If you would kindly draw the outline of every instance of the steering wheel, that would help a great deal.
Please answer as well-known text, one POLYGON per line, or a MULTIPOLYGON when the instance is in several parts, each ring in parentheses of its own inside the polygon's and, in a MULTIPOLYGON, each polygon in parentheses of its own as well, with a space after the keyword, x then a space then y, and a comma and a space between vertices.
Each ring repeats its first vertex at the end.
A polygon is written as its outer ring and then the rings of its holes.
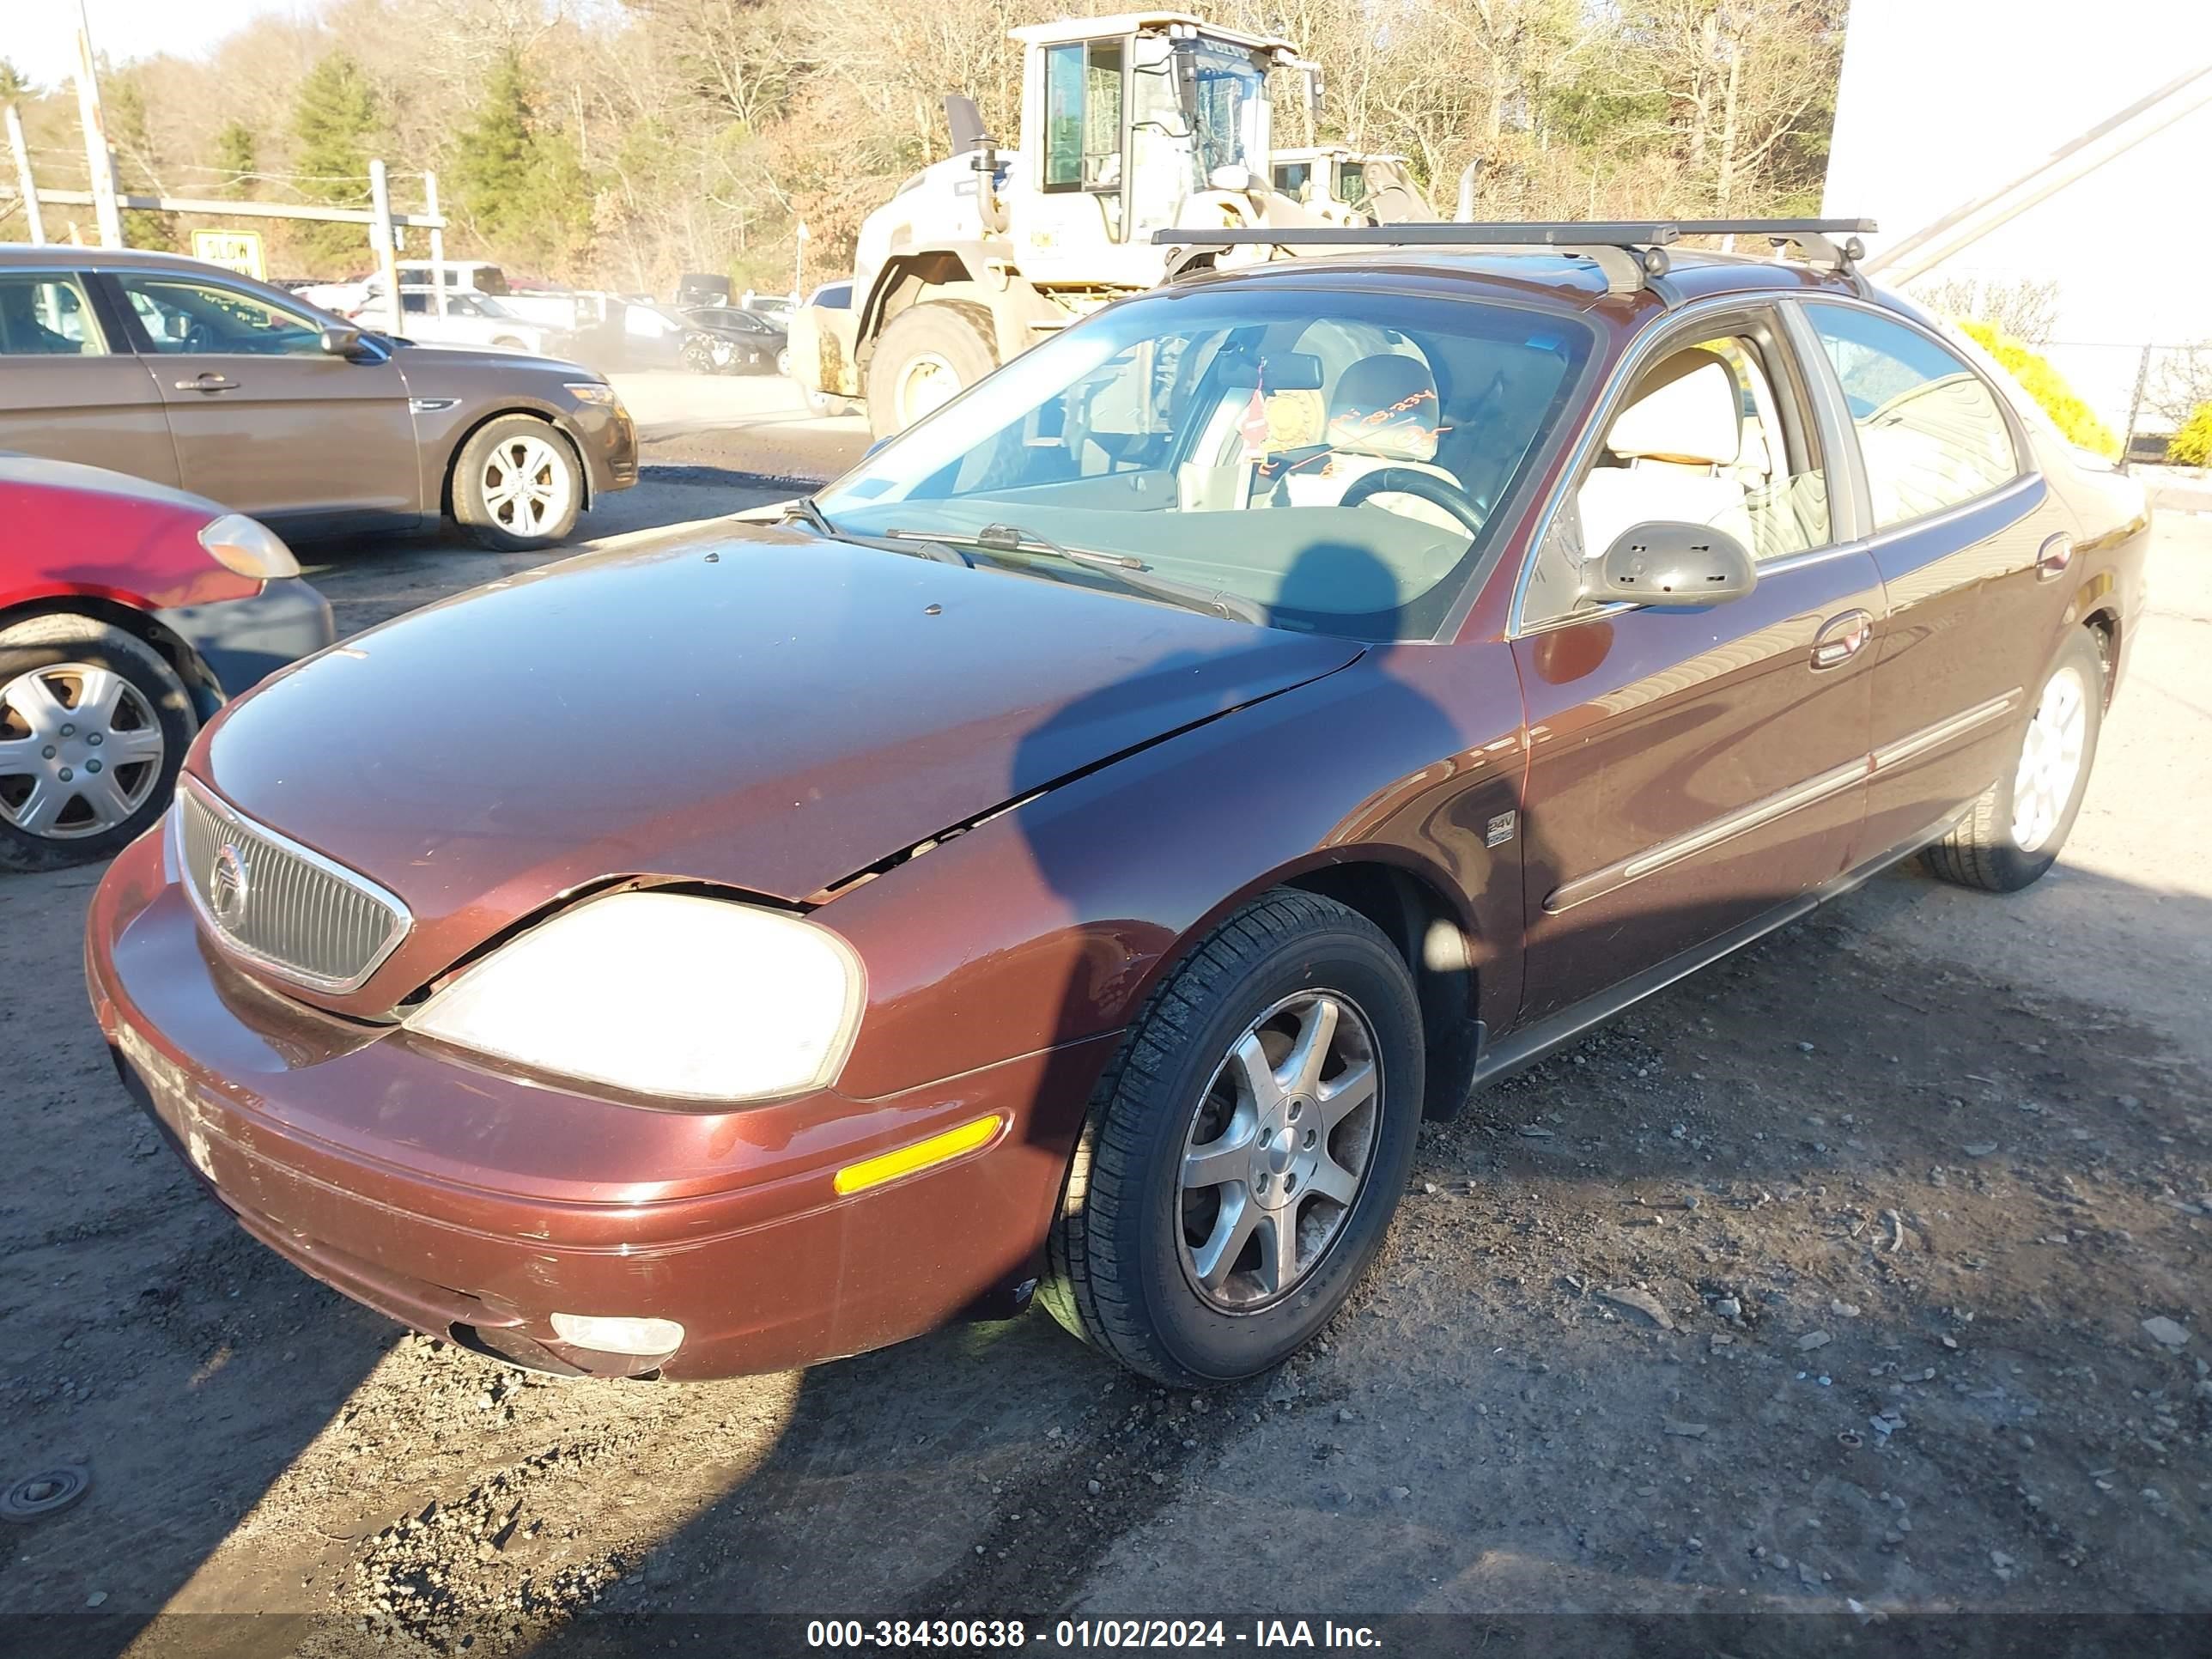
POLYGON ((1461 487, 1427 471, 1411 467, 1386 466, 1364 475, 1349 484, 1337 505, 1351 507, 1368 504, 1375 495, 1389 494, 1410 495, 1443 509, 1467 528, 1471 537, 1480 534, 1486 520, 1486 508, 1461 487))
POLYGON ((202 355, 214 352, 217 348, 217 341, 213 331, 204 324, 192 321, 188 326, 183 339, 183 351, 188 355, 202 355))

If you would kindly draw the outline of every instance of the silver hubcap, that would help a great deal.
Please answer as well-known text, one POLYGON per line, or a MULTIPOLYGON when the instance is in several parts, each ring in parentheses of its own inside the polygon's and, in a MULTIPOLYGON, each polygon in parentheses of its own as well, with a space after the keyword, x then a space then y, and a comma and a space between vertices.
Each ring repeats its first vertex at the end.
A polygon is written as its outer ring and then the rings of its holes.
POLYGON ((926 353, 910 361, 900 374, 897 407, 902 425, 915 423, 951 400, 962 390, 957 373, 947 361, 936 353, 926 353))
POLYGON ((1250 1312, 1283 1297, 1311 1273, 1341 1233, 1373 1156, 1380 1109, 1379 1074, 1371 1027, 1356 1004, 1339 992, 1305 992, 1282 1000, 1249 1026, 1215 1072, 1187 1135, 1178 1186, 1182 1261, 1191 1283, 1206 1302, 1227 1312, 1250 1312))
POLYGON ((2013 843, 2022 852, 2039 850, 2056 831, 2079 781, 2086 738, 2087 690, 2078 670, 2070 666, 2060 670, 2047 682, 2027 732, 2016 773, 2012 826, 2013 843))
POLYGON ((160 723, 145 697, 129 682, 108 668, 82 663, 65 663, 30 671, 0 686, 0 820, 29 835, 57 840, 95 836, 125 822, 143 805, 159 781, 166 746, 160 723))
POLYGON ((549 440, 526 434, 504 439, 488 454, 480 482, 485 507, 494 524, 513 534, 534 536, 543 534, 567 514, 574 485, 568 465, 549 440))

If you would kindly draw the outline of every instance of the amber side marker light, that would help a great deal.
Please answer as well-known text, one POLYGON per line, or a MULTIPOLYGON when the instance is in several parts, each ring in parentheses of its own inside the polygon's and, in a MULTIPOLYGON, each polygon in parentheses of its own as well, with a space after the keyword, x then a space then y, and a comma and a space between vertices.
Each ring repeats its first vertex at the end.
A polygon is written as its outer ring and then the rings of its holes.
POLYGON ((996 1135, 1005 1119, 994 1114, 913 1144, 838 1170, 834 1178, 834 1189, 841 1195, 853 1194, 950 1160, 984 1146, 996 1135))

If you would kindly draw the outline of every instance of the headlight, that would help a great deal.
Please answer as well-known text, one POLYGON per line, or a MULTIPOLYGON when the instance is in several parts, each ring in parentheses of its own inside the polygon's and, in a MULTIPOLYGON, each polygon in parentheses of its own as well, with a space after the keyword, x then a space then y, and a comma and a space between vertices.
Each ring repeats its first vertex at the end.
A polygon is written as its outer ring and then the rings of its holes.
POLYGON ((241 575, 264 580, 291 578, 300 575, 300 568, 293 553, 279 537, 259 521, 242 514, 226 514, 201 528, 198 538, 204 549, 224 567, 241 575))
POLYGON ((619 401, 612 387, 604 382, 585 382, 581 383, 566 383, 563 388, 583 402, 605 406, 617 406, 619 401))
POLYGON ((410 1030, 541 1071, 649 1095, 698 1102, 757 1101, 825 1085, 833 1080, 851 1048, 864 998, 864 975, 857 955, 836 934, 797 918, 724 900, 677 894, 629 892, 587 902, 532 928, 469 969, 404 1021, 410 1030))

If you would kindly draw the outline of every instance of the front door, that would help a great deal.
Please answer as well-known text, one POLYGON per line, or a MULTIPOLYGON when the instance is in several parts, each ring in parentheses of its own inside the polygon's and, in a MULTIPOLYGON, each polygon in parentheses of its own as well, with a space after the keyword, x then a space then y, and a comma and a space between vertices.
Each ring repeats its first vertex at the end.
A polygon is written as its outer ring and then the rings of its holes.
POLYGON ((1887 620, 1874 678, 1872 769, 1860 859, 1870 859, 1925 836, 1960 806, 1979 797, 2008 768, 2073 590, 2063 580, 2073 522, 2023 457, 1998 395, 1970 366, 1936 339, 1892 315, 1841 303, 1817 302, 1802 307, 1847 409, 1862 459, 1875 559, 1886 590, 1887 620))
POLYGON ((1632 381, 1529 573, 1514 646, 1530 734, 1524 845, 1528 935, 1523 1020, 1549 1014, 1679 953, 1697 947, 1834 878, 1845 868, 1862 813, 1870 726, 1870 669, 1882 602, 1872 558, 1844 541, 1849 524, 1831 521, 1828 461, 1801 369, 1771 311, 1723 313, 1678 328, 1626 369, 1632 381), (1688 608, 1601 605, 1578 596, 1583 538, 1593 557, 1628 526, 1649 520, 1726 528, 1752 551, 1759 575, 1752 592, 1719 604, 1688 608))
POLYGON ((150 270, 104 274, 127 310, 167 413, 183 486, 241 512, 269 516, 334 512, 414 514, 423 504, 407 386, 395 363, 382 351, 355 362, 321 350, 321 321, 245 288, 185 271, 150 270))
POLYGON ((178 463, 161 400, 145 364, 97 320, 85 279, 80 272, 0 270, 0 449, 106 467, 173 487, 179 482, 178 463))

